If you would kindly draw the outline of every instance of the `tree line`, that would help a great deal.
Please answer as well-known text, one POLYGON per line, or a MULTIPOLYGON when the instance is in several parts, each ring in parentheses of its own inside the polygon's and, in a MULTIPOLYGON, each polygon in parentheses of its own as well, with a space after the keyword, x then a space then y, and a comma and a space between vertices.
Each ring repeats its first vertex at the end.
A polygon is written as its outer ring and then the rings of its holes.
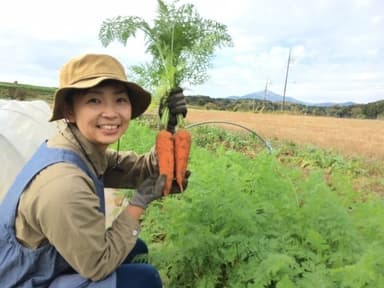
MULTIPOLYGON (((335 117, 342 118, 382 119, 384 119, 384 100, 378 101, 366 104, 357 104, 346 106, 337 105, 333 106, 313 106, 291 103, 285 103, 284 108, 284 112, 294 114, 335 117)), ((208 96, 187 96, 187 100, 189 105, 196 108, 209 110, 236 111, 261 113, 266 112, 270 113, 275 112, 282 112, 282 102, 274 102, 255 99, 242 99, 220 98, 212 98, 208 96)))
MULTIPOLYGON (((384 100, 378 101, 366 104, 358 104, 347 106, 330 106, 324 107, 296 104, 287 102, 284 106, 284 112, 292 114, 320 116, 324 116, 344 118, 379 119, 384 119, 384 100)), ((229 111, 236 112, 273 113, 282 111, 282 103, 252 99, 212 98, 208 96, 191 96, 186 96, 189 106, 200 109, 229 111)), ((52 87, 44 87, 29 85, 13 83, 0 82, 0 98, 4 98, 22 100, 41 99, 51 103, 55 89, 52 87)))

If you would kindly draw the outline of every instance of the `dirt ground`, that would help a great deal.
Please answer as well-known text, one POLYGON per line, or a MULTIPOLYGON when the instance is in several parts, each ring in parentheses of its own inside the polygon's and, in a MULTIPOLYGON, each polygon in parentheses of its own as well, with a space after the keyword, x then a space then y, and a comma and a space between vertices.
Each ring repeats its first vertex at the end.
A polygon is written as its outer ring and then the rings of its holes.
POLYGON ((384 121, 380 120, 347 119, 324 117, 280 114, 263 114, 247 112, 233 112, 209 110, 203 110, 189 109, 186 120, 188 124, 206 121, 227 121, 242 125, 254 131, 262 137, 268 140, 284 140, 291 141, 298 144, 311 145, 340 153, 346 156, 362 156, 367 158, 380 159, 384 159, 384 121))

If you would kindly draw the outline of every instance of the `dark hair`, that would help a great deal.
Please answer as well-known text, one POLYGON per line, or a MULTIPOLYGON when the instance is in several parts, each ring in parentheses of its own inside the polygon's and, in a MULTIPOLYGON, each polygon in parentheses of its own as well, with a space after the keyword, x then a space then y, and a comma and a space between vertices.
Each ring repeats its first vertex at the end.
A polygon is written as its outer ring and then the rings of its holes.
POLYGON ((73 102, 74 94, 75 94, 73 90, 69 90, 65 96, 64 101, 64 103, 70 107, 73 107, 73 102))
MULTIPOLYGON (((72 108, 73 108, 74 97, 78 96, 79 95, 84 94, 91 88, 82 88, 84 89, 76 88, 72 89, 69 89, 66 94, 64 100, 65 104, 72 108)), ((111 83, 122 83, 122 82, 117 80, 111 79, 107 79, 101 82, 97 85, 95 86, 99 86, 107 85, 111 83)), ((125 85, 127 93, 130 100, 131 90, 126 86, 125 85)))
POLYGON ((64 103, 70 107, 73 108, 74 98, 75 97, 82 94, 87 93, 85 92, 89 89, 87 88, 83 88, 85 89, 69 89, 66 94, 64 98, 64 103))

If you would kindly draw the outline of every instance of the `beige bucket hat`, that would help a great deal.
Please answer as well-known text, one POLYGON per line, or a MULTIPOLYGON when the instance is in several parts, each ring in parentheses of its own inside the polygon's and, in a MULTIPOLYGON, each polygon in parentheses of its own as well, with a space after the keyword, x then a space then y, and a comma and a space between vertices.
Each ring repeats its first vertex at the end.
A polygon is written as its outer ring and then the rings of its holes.
POLYGON ((132 106, 132 119, 137 117, 143 113, 148 107, 151 101, 151 94, 137 84, 128 81, 125 71, 122 65, 118 60, 111 56, 103 54, 86 54, 73 58, 61 67, 59 78, 59 86, 54 96, 53 113, 50 122, 64 118, 63 114, 66 94, 74 89, 81 89, 90 88, 95 86, 106 80, 116 80, 125 84, 129 92, 129 96, 132 106))

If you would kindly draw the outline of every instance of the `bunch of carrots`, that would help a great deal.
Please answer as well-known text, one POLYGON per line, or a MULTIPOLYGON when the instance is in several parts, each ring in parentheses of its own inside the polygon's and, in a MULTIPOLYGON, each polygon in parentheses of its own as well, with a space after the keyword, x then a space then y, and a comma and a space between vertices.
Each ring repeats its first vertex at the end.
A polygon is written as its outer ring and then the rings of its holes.
MULTIPOLYGON (((182 193, 184 189, 183 184, 183 180, 186 174, 191 146, 191 135, 187 130, 180 128, 173 134, 164 128, 159 131, 156 137, 156 142, 155 147, 158 159, 160 176, 162 174, 166 175, 166 184, 163 191, 164 196, 170 194, 172 183, 175 180, 182 193)), ((115 197, 114 202, 117 207, 123 205, 125 195, 122 195, 115 197)), ((183 125, 182 115, 179 115, 178 119, 179 127, 183 125)), ((168 120, 168 115, 165 115, 166 122, 168 120)), ((163 113, 170 113, 166 109, 163 113)))
MULTIPOLYGON (((191 145, 191 136, 189 132, 181 127, 183 122, 183 115, 177 115, 178 123, 179 127, 174 134, 164 128, 160 130, 156 137, 156 142, 155 146, 158 159, 160 176, 162 174, 166 175, 166 184, 164 188, 163 195, 167 195, 171 192, 172 182, 175 180, 180 189, 183 193, 183 182, 187 169, 191 145)), ((163 112, 162 122, 168 123, 169 113, 168 108, 165 108, 163 112)))

